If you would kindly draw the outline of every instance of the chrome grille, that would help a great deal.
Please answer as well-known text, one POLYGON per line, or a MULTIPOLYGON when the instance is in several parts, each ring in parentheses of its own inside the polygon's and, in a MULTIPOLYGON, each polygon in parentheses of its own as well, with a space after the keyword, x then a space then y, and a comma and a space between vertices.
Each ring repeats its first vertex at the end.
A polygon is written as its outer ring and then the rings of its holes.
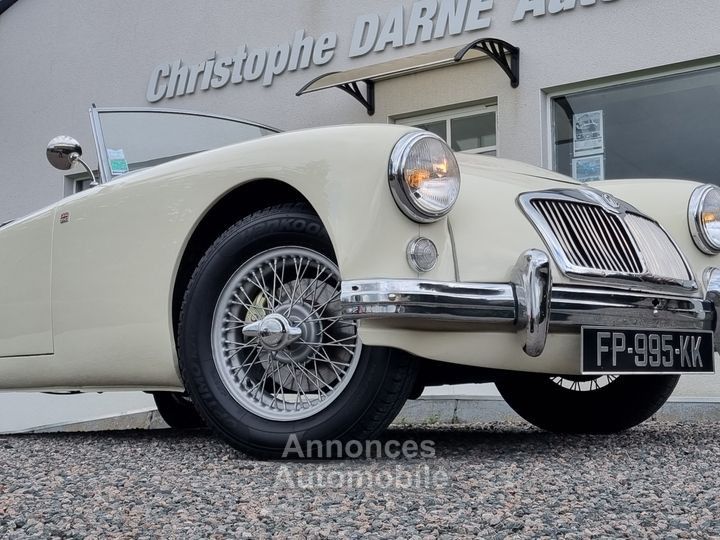
POLYGON ((662 228, 653 221, 642 216, 628 211, 621 213, 611 212, 601 205, 585 200, 570 200, 566 198, 539 198, 531 198, 530 205, 547 224, 554 238, 545 238, 555 244, 566 260, 565 269, 573 273, 606 276, 626 276, 640 279, 661 281, 668 280, 690 286, 693 278, 676 246, 662 228))
POLYGON ((617 215, 610 214, 597 206, 566 201, 546 200, 537 200, 532 203, 550 225, 561 244, 566 255, 572 264, 576 266, 611 272, 637 274, 642 272, 642 263, 634 249, 628 233, 617 215))

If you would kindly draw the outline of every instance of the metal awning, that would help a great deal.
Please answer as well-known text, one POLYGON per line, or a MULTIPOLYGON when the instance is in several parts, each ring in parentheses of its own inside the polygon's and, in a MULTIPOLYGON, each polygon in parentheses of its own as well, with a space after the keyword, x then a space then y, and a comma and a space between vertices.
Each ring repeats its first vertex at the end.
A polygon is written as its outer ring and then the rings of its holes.
POLYGON ((509 77, 511 86, 515 89, 519 84, 519 48, 499 39, 491 38, 483 38, 472 42, 458 50, 454 47, 393 60, 340 72, 332 72, 321 75, 310 81, 297 92, 297 96, 330 88, 338 88, 350 94, 365 107, 369 115, 373 115, 375 111, 375 97, 374 88, 375 82, 489 57, 497 63, 509 77), (357 83, 364 83, 366 92, 362 93, 357 83))

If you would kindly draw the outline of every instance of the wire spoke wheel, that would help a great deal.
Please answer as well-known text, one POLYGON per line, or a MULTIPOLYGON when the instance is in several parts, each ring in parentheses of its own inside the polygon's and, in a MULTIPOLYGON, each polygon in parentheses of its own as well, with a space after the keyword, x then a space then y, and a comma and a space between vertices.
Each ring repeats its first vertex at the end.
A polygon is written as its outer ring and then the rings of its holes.
POLYGON ((618 379, 618 375, 601 375, 603 376, 577 377, 570 378, 557 376, 558 377, 551 377, 551 381, 559 386, 568 390, 579 392, 589 392, 601 389, 611 384, 618 379))
POLYGON ((213 314, 212 331, 212 351, 216 368, 227 391, 245 409, 263 418, 279 421, 291 421, 307 418, 326 408, 343 391, 355 371, 361 350, 356 323, 341 318, 339 270, 333 262, 316 251, 300 247, 284 247, 270 250, 260 254, 241 266, 224 286, 213 314))

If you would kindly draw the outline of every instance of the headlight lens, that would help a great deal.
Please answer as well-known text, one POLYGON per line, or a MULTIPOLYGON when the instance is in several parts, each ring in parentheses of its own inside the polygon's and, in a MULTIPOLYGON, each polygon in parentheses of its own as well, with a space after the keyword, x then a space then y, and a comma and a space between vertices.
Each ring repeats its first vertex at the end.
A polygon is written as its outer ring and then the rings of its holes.
POLYGON ((414 132, 406 135, 397 143, 391 155, 389 177, 393 197, 402 211, 413 220, 422 223, 429 223, 438 220, 450 211, 458 198, 460 186, 460 174, 458 164, 452 151, 443 140, 428 132, 414 132))
POLYGON ((690 230, 697 247, 705 253, 714 255, 720 253, 720 188, 713 185, 703 185, 695 189, 690 199, 688 215, 690 230))

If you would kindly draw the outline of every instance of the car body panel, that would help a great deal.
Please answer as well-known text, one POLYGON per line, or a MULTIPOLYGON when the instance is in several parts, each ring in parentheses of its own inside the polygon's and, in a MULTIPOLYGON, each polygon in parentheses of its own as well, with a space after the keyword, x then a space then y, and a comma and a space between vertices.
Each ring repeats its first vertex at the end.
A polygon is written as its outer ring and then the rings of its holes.
MULTIPOLYGON (((308 200, 329 232, 343 280, 419 278, 406 262, 407 243, 422 234, 438 246, 439 262, 423 279, 442 281, 507 282, 519 255, 529 249, 547 250, 541 237, 517 205, 517 196, 522 192, 580 186, 572 179, 532 166, 488 158, 459 155, 463 179, 460 198, 449 216, 432 224, 420 225, 407 218, 396 206, 388 186, 388 159, 395 143, 413 128, 381 125, 352 125, 285 133, 205 152, 137 172, 65 199, 45 211, 0 230, 0 246, 5 250, 37 249, 28 262, 48 273, 52 267, 52 296, 49 275, 18 267, 0 276, 13 279, 18 290, 27 292, 26 314, 46 310, 38 331, 45 356, 11 347, 22 333, 0 332, 0 351, 22 350, 31 356, 0 358, 0 389, 75 389, 79 390, 146 389, 181 389, 173 327, 172 307, 174 282, 185 247, 202 218, 223 196, 246 183, 270 179, 291 185, 308 200)), ((514 329, 409 320, 400 321, 360 320, 359 331, 364 344, 395 347, 431 359, 499 369, 568 374, 580 372, 578 333, 550 333, 543 355, 532 359, 523 352, 523 335, 514 329)), ((636 185, 631 182, 594 184, 630 202, 665 224, 698 272, 719 261, 694 249, 687 227, 686 205, 694 184, 688 182, 652 181, 636 185), (661 186, 663 197, 647 197, 661 186), (668 207, 667 200, 680 201, 668 207)), ((0 328, 12 328, 13 309, 0 309, 0 328)), ((553 265, 553 280, 558 283, 572 282, 553 265)))
MULTIPOLYGON (((562 182, 538 176, 543 173, 553 175, 548 171, 522 164, 522 167, 511 165, 505 169, 489 166, 496 158, 458 154, 463 180, 460 197, 448 218, 451 224, 456 247, 460 280, 472 282, 507 282, 520 253, 533 248, 546 250, 543 241, 517 204, 517 196, 522 192, 569 187, 567 178, 562 182)), ((559 282, 566 279, 556 271, 552 273, 559 282)))
POLYGON ((53 350, 52 322, 50 309, 51 295, 51 267, 52 237, 55 209, 50 207, 0 228, 0 364, 3 357, 51 354, 53 350))

